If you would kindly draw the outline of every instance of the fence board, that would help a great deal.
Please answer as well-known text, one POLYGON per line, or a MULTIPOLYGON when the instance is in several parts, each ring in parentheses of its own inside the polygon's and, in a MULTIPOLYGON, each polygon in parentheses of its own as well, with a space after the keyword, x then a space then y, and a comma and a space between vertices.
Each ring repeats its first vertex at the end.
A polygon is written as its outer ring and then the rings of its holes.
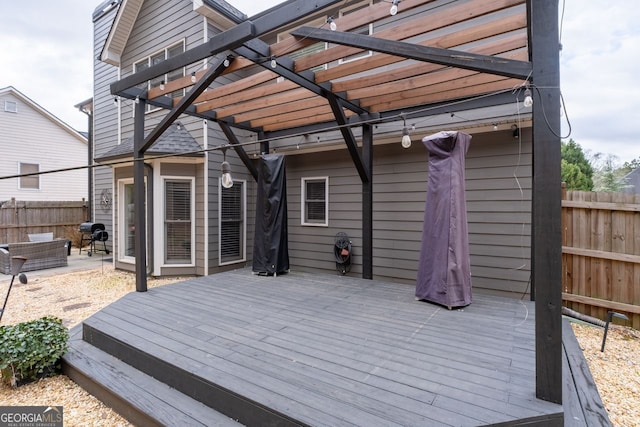
POLYGON ((573 191, 563 191, 562 213, 563 229, 563 298, 569 308, 604 320, 608 310, 614 310, 624 313, 631 319, 629 324, 635 328, 640 330, 640 195, 617 193, 600 193, 573 191))
POLYGON ((12 243, 28 241, 28 234, 49 232, 53 232, 55 238, 70 238, 69 233, 73 230, 77 230, 82 222, 87 221, 88 208, 85 201, 17 201, 13 199, 0 204, 0 243, 12 243))

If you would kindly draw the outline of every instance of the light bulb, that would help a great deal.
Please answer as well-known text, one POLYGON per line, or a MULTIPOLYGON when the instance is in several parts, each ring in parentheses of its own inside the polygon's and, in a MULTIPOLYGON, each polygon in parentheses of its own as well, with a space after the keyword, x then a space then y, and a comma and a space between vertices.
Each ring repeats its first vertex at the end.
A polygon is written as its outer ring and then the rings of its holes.
POLYGON ((140 98, 138 97, 135 98, 135 103, 138 104, 140 103, 140 98))
POLYGON ((531 92, 529 88, 527 88, 524 93, 525 98, 524 99, 523 103, 524 107, 528 108, 532 106, 533 105, 533 101, 531 92))
POLYGON ((409 148, 410 147, 412 142, 410 137, 408 129, 405 126, 403 129, 403 134, 401 142, 402 147, 405 149, 409 148))
POLYGON ((398 10, 398 6, 399 0, 393 0, 393 3, 389 11, 391 16, 395 16, 397 14, 398 10))
POLYGON ((196 78, 196 74, 194 71, 191 76, 191 82, 194 83, 195 83, 197 79, 196 78))
POLYGON ((233 185, 233 180, 231 174, 230 165, 226 160, 222 162, 221 167, 222 172, 221 179, 221 183, 222 187, 227 188, 231 188, 233 185))
POLYGON ((270 64, 271 68, 275 69, 277 66, 277 62, 275 58, 273 57, 271 60, 270 64))
POLYGON ((329 17, 327 21, 329 23, 329 27, 331 31, 335 31, 337 29, 337 25, 333 19, 332 17, 329 17))
POLYGON ((223 62, 224 67, 228 67, 230 64, 230 63, 229 59, 225 59, 223 62))
POLYGON ((160 84, 160 86, 159 86, 161 91, 164 91, 165 87, 165 83, 163 79, 160 84))

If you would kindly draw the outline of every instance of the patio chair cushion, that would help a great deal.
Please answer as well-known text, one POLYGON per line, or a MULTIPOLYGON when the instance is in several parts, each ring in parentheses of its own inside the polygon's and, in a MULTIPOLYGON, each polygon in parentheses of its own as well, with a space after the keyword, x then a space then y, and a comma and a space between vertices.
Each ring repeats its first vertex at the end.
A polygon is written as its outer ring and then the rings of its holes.
POLYGON ((53 232, 49 232, 45 233, 41 233, 29 234, 28 235, 29 242, 50 241, 54 239, 53 232))

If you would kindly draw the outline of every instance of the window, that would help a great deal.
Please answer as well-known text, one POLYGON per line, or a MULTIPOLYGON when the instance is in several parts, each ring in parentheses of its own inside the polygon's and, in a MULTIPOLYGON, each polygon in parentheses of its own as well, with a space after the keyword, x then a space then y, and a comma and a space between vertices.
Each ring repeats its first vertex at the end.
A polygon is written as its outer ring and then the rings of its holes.
MULTIPOLYGON (((118 244, 120 260, 133 263, 135 262, 135 235, 136 237, 135 220, 134 191, 134 184, 132 178, 118 181, 118 223, 119 227, 118 244)), ((146 210, 146 200, 145 202, 145 212, 146 210)))
MULTIPOLYGON (((30 176, 24 176, 20 177, 19 182, 19 189, 40 189, 40 184, 39 175, 32 175, 30 176)), ((39 171, 39 164, 29 163, 22 163, 22 161, 19 165, 19 175, 38 173, 39 171)))
MULTIPOLYGON (((368 50, 351 55, 341 59, 339 61, 340 64, 363 58, 371 56, 373 54, 372 51, 368 50)), ((369 35, 373 34, 373 24, 372 23, 350 30, 350 32, 357 34, 365 35, 369 35)), ((350 9, 342 11, 340 13, 341 18, 347 16, 352 13, 370 6, 370 3, 364 3, 356 6, 350 9)))
POLYGON ((164 239, 164 260, 165 264, 192 264, 193 243, 193 209, 192 205, 193 201, 192 194, 193 180, 189 179, 165 179, 165 189, 164 200, 165 198, 164 239))
POLYGON ((7 112, 17 113, 18 112, 17 103, 18 102, 12 101, 5 101, 5 104, 4 111, 7 112))
POLYGON ((301 209, 302 210, 301 221, 301 225, 324 226, 328 226, 328 194, 329 186, 328 177, 315 177, 313 178, 302 178, 301 199, 302 204, 301 209))
POLYGON ((246 210, 245 212, 246 201, 245 182, 234 180, 233 186, 229 188, 225 188, 220 185, 219 223, 219 264, 221 265, 245 260, 246 256, 245 250, 246 220, 246 210))
MULTIPOLYGON (((325 42, 318 42, 293 52, 288 55, 291 59, 295 60, 327 49, 328 44, 325 42)), ((290 29, 277 35, 277 41, 281 42, 291 37, 290 33, 295 29, 299 28, 301 25, 317 28, 322 27, 326 22, 326 17, 319 18, 290 29)), ((311 71, 316 72, 327 68, 327 64, 324 64, 311 68, 311 71)), ((284 81, 284 77, 279 77, 277 81, 284 81)))
MULTIPOLYGON (((136 73, 155 65, 161 62, 184 52, 184 42, 182 41, 177 44, 173 45, 135 63, 133 67, 133 72, 136 73)), ((172 71, 162 76, 160 76, 138 86, 139 89, 144 90, 148 90, 152 88, 160 86, 162 81, 167 82, 181 78, 185 75, 184 67, 173 71, 172 71)), ((173 98, 184 96, 184 88, 167 94, 173 98)), ((154 108, 150 105, 147 105, 147 112, 154 108)))

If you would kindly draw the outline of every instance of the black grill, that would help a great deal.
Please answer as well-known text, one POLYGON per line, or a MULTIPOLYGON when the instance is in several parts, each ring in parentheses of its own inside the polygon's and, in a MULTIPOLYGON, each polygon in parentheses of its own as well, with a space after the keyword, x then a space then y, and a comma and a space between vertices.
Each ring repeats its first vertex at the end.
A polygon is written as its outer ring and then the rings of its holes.
POLYGON ((88 222, 83 222, 80 226, 79 230, 82 234, 79 254, 80 253, 87 242, 90 246, 90 248, 87 252, 89 257, 90 256, 97 251, 102 251, 109 255, 109 251, 106 246, 106 242, 108 239, 108 234, 105 230, 105 224, 88 222), (95 242, 103 242, 103 249, 96 249, 95 242))

